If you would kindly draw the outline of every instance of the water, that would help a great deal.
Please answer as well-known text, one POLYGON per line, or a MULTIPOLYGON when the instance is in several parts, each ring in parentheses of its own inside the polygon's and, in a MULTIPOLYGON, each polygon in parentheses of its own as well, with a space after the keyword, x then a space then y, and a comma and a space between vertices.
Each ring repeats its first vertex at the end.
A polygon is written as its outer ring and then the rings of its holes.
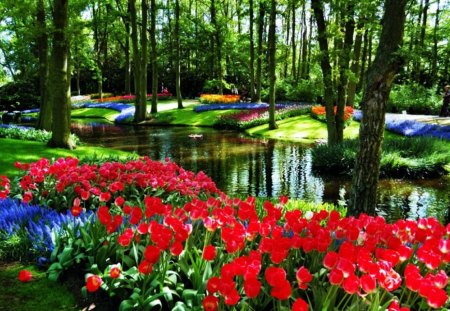
MULTIPOLYGON (((118 126, 102 123, 84 123, 73 123, 73 131, 87 144, 129 151, 134 151, 141 155, 147 155, 156 160, 170 159, 186 169, 196 172, 203 171, 212 178, 220 189, 231 196, 246 195, 265 197, 276 197, 282 194, 315 202, 337 202, 340 197, 339 193, 349 193, 351 182, 349 176, 335 177, 326 177, 315 174, 312 170, 311 154, 308 147, 300 144, 264 139, 256 139, 233 131, 217 130, 209 128, 177 127, 148 127, 118 126)), ((380 182, 379 193, 379 213, 389 218, 415 218, 432 214, 442 220, 449 206, 450 184, 448 178, 412 181, 385 179, 380 182)))

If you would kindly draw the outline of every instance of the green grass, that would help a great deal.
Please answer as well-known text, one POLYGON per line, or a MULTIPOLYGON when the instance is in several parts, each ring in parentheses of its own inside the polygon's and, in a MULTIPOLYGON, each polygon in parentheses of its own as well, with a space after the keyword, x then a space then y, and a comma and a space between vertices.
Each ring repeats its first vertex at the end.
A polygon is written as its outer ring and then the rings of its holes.
POLYGON ((99 108, 82 108, 73 110, 71 114, 72 118, 103 118, 108 120, 109 121, 114 122, 115 118, 120 114, 116 111, 111 109, 99 108))
POLYGON ((14 163, 17 161, 24 162, 31 162, 36 161, 43 157, 50 159, 55 158, 71 156, 80 157, 87 157, 102 156, 117 155, 125 158, 131 154, 123 151, 122 151, 97 147, 85 146, 79 146, 74 150, 70 150, 58 148, 48 148, 45 143, 12 139, 5 139, 1 138, 0 143, 2 147, 0 153, 0 175, 6 175, 10 177, 19 173, 19 170, 14 167, 14 163))
MULTIPOLYGON (((306 143, 311 143, 319 139, 327 139, 327 131, 326 124, 312 118, 308 115, 304 115, 300 116, 282 120, 277 122, 278 128, 270 131, 267 124, 259 126, 246 130, 247 133, 253 136, 260 136, 274 139, 294 141, 306 143)), ((359 123, 353 121, 344 131, 344 138, 354 138, 358 136, 359 128, 359 123)))
POLYGON ((0 311, 12 310, 19 311, 24 311, 33 310, 37 311, 64 310, 76 310, 76 300, 69 290, 59 283, 51 281, 46 278, 45 272, 39 270, 33 265, 26 266, 18 263, 0 264, 0 284, 2 284, 2 289, 0 292, 0 311), (17 279, 19 271, 23 269, 31 270, 33 277, 29 283, 22 283, 17 279))

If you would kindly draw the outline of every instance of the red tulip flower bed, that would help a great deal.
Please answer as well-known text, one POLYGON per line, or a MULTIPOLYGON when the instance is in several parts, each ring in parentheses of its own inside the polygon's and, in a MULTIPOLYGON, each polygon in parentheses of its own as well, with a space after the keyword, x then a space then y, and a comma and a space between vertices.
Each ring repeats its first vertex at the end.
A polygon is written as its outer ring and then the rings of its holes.
MULTIPOLYGON (((49 275, 54 278, 70 269, 87 269, 85 292, 105 291, 120 301, 120 310, 161 308, 166 309, 222 310, 226 309, 295 310, 424 310, 448 307, 448 279, 450 255, 450 225, 444 226, 435 219, 403 220, 388 224, 381 216, 343 217, 337 210, 312 212, 294 209, 295 204, 283 196, 276 202, 261 202, 251 197, 244 199, 230 198, 218 191, 213 182, 202 173, 195 175, 168 161, 161 163, 145 158, 125 163, 106 162, 101 165, 80 164, 75 158, 59 159, 51 165, 46 159, 30 165, 18 165, 27 170, 18 187, 11 186, 11 193, 37 203, 52 203, 56 196, 67 198, 59 200, 57 206, 61 209, 71 208, 74 215, 96 206, 96 219, 84 227, 69 227, 66 236, 61 236, 52 256, 53 263, 49 268, 49 275)), ((0 190, 9 192, 10 182, 3 177, 0 190)))

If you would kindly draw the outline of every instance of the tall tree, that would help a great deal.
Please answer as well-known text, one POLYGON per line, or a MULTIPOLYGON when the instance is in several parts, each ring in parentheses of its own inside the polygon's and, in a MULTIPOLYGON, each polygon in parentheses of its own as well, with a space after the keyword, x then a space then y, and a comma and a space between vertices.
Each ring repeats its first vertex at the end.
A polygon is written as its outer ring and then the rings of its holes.
POLYGON ((175 78, 176 90, 178 109, 182 109, 183 108, 181 91, 180 82, 180 22, 179 24, 180 18, 180 5, 179 0, 175 0, 175 37, 176 51, 175 70, 176 74, 175 78))
POLYGON ((255 95, 255 84, 254 63, 254 13, 253 8, 254 10, 254 4, 253 0, 249 0, 249 27, 250 43, 249 41, 250 59, 249 71, 250 79, 250 96, 252 101, 256 101, 255 95))
POLYGON ((375 214, 377 198, 377 189, 379 176, 381 152, 384 132, 386 106, 394 77, 402 62, 398 52, 402 43, 405 21, 405 7, 408 0, 386 0, 383 21, 383 26, 375 60, 369 70, 362 106, 363 115, 360 127, 359 146, 354 170, 350 200, 350 210, 352 214, 366 213, 371 215, 375 214))
POLYGON ((52 12, 53 24, 52 48, 50 61, 49 82, 49 92, 51 104, 53 111, 52 132, 52 136, 49 142, 49 146, 73 149, 75 146, 74 142, 70 139, 70 129, 71 109, 70 105, 69 56, 68 17, 68 0, 53 0, 53 8, 52 12))
POLYGON ((259 0, 259 6, 258 29, 258 37, 257 58, 256 81, 256 89, 255 102, 261 102, 262 76, 261 78, 262 72, 263 47, 263 37, 264 25, 265 9, 265 5, 264 0, 259 0))
POLYGON ((38 34, 36 40, 38 50, 39 66, 39 74, 40 106, 40 111, 38 120, 36 126, 37 129, 41 129, 49 131, 51 130, 52 122, 52 110, 51 103, 48 99, 48 94, 47 90, 48 84, 48 39, 45 14, 45 5, 44 0, 38 0, 36 18, 36 26, 38 34))
POLYGON ((151 21, 150 25, 151 43, 151 51, 152 73, 152 93, 151 112, 152 114, 157 113, 157 109, 158 97, 157 98, 158 90, 158 59, 156 39, 157 34, 156 33, 156 23, 157 5, 155 0, 151 0, 151 21))
POLYGON ((276 30, 276 10, 277 0, 271 0, 271 6, 269 22, 268 45, 268 50, 269 62, 268 66, 269 78, 269 129, 276 129, 277 125, 275 121, 275 98, 276 94, 275 90, 276 82, 276 75, 275 71, 276 67, 276 38, 275 34, 276 30))
POLYGON ((295 29, 296 23, 296 0, 291 0, 292 18, 291 22, 292 22, 291 42, 292 54, 292 69, 291 74, 295 81, 297 79, 296 76, 296 48, 297 50, 296 43, 296 27, 295 29))
POLYGON ((353 107, 355 99, 356 91, 358 81, 360 66, 361 51, 363 34, 363 23, 360 17, 358 22, 353 51, 353 58, 351 68, 350 67, 351 72, 351 76, 348 83, 347 96, 347 101, 346 105, 353 107))
POLYGON ((336 144, 338 141, 338 136, 336 130, 336 120, 334 114, 334 93, 332 79, 332 69, 330 59, 327 37, 327 28, 325 23, 325 19, 322 0, 311 0, 311 6, 313 10, 317 25, 318 37, 319 45, 321 54, 320 57, 320 63, 322 71, 325 94, 324 98, 325 104, 328 139, 328 144, 336 144))

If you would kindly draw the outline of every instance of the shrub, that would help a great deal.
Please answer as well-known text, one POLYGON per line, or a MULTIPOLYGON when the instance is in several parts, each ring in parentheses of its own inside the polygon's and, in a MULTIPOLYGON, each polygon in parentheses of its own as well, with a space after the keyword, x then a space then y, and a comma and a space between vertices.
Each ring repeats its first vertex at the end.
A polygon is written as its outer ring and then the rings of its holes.
MULTIPOLYGON (((382 152, 380 174, 383 177, 399 177, 418 178, 439 176, 446 174, 445 167, 450 161, 450 155, 447 142, 431 138, 409 137, 389 137, 384 140, 382 152)), ((324 144, 316 147, 312 150, 313 162, 313 168, 318 171, 325 172, 330 172, 350 175, 354 166, 358 142, 355 138, 354 140, 346 140, 342 144, 330 146, 324 144)))
POLYGON ((220 84, 222 84, 222 88, 225 89, 230 89, 230 84, 228 83, 224 80, 220 81, 217 79, 212 79, 206 81, 203 87, 203 92, 206 93, 210 93, 215 94, 219 93, 220 88, 220 84))
POLYGON ((391 91, 387 108, 387 111, 397 113, 404 111, 404 110, 411 114, 438 114, 442 103, 442 99, 433 89, 429 89, 419 84, 413 83, 398 85, 394 85, 391 91))
POLYGON ((34 108, 39 107, 40 95, 39 97, 38 79, 34 80, 20 81, 11 82, 0 87, 0 111, 6 110, 11 111, 21 110, 34 108))
MULTIPOLYGON (((23 140, 35 141, 47 143, 51 139, 52 133, 45 130, 38 130, 33 128, 22 126, 13 125, 5 124, 0 124, 0 138, 9 138, 23 140)), ((71 139, 78 145, 80 144, 80 140, 75 134, 71 134, 71 139)))

